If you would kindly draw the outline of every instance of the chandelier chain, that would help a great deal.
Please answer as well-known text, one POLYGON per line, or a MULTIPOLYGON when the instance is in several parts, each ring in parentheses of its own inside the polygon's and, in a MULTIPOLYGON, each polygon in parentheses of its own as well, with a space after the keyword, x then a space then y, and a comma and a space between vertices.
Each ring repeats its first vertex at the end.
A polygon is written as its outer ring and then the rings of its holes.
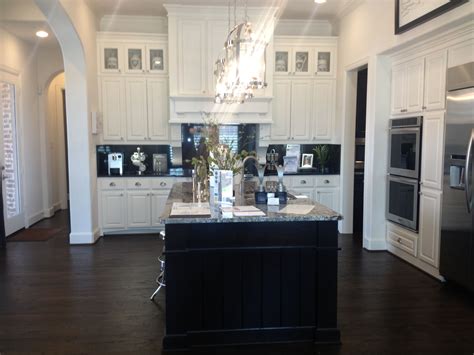
POLYGON ((237 24, 237 0, 234 0, 234 26, 238 25, 237 24))

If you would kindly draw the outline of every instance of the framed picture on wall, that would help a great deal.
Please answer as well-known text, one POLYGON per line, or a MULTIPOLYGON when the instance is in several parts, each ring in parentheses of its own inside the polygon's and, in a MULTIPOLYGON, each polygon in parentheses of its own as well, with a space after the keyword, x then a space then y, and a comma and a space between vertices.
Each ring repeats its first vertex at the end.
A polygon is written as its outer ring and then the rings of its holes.
POLYGON ((395 0, 395 34, 400 34, 409 30, 442 14, 468 1, 469 0, 434 0, 430 1, 416 0, 395 0))
POLYGON ((312 168, 313 166, 313 154, 302 154, 301 164, 301 168, 312 168))

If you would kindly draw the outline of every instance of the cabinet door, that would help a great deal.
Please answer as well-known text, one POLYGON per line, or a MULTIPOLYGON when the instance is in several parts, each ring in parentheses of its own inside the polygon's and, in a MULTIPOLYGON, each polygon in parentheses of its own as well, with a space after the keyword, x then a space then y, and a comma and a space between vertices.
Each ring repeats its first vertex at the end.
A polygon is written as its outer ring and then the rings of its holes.
POLYGON ((312 114, 313 136, 313 141, 324 141, 331 140, 333 135, 333 124, 335 120, 335 101, 336 89, 334 80, 315 80, 313 86, 312 114))
POLYGON ((123 191, 101 191, 101 208, 102 224, 102 228, 107 229, 107 228, 116 229, 124 229, 126 226, 126 200, 123 191))
POLYGON ((123 141, 125 134, 125 112, 126 108, 125 99, 125 88, 124 79, 118 76, 114 76, 106 77, 104 76, 100 78, 101 88, 101 105, 103 125, 103 139, 106 141, 123 141))
POLYGON ((131 73, 140 74, 145 73, 146 67, 145 50, 145 46, 141 45, 125 45, 125 57, 126 61, 125 70, 126 73, 131 73))
POLYGON ((424 105, 423 109, 430 110, 440 110, 445 108, 446 82, 447 58, 447 51, 443 49, 443 51, 430 55, 425 58, 425 71, 424 94, 424 105))
POLYGON ((180 94, 185 95, 194 95, 201 96, 207 94, 207 61, 206 40, 205 36, 206 32, 206 22, 198 20, 180 20, 178 24, 179 28, 178 33, 178 66, 179 70, 177 74, 178 76, 178 89, 180 94))
POLYGON ((406 108, 406 94, 405 90, 406 84, 406 64, 400 64, 392 67, 391 96, 391 114, 399 114, 403 112, 406 108))
POLYGON ((275 80, 274 85, 274 93, 272 113, 273 115, 273 123, 271 127, 271 136, 272 140, 288 140, 290 137, 290 128, 291 106, 291 86, 292 84, 290 80, 275 80))
POLYGON ((102 73, 118 73, 122 72, 124 67, 123 62, 124 58, 123 53, 123 48, 121 44, 115 43, 104 43, 99 45, 99 58, 100 62, 99 64, 102 73))
POLYGON ((148 98, 147 102, 148 106, 148 139, 167 141, 169 136, 168 131, 168 121, 169 117, 168 112, 168 88, 167 79, 147 79, 147 90, 148 98))
POLYGON ((301 76, 306 76, 311 75, 313 58, 312 60, 312 50, 305 48, 294 48, 292 52, 292 60, 293 66, 292 71, 294 75, 301 76))
POLYGON ((167 49, 165 45, 146 45, 146 72, 156 74, 166 74, 168 70, 168 62, 167 49))
POLYGON ((311 140, 311 98, 312 80, 298 80, 292 82, 291 99, 291 139, 299 141, 307 141, 311 140))
POLYGON ((422 58, 408 62, 406 68, 407 72, 406 101, 406 106, 407 112, 418 112, 422 111, 423 103, 424 74, 424 59, 422 58))
POLYGON ((128 227, 147 227, 151 226, 151 215, 150 192, 146 191, 135 191, 127 193, 127 199, 128 227))
POLYGON ((444 132, 445 128, 444 121, 444 112, 442 111, 426 113, 423 118, 422 144, 421 161, 421 183, 424 187, 442 190, 444 147, 444 132))
POLYGON ((292 62, 291 64, 292 56, 292 52, 291 48, 285 47, 275 47, 274 58, 274 71, 275 75, 291 75, 292 71, 292 62))
POLYGON ((152 226, 161 226, 160 219, 161 216, 164 211, 165 206, 170 190, 164 190, 162 191, 153 191, 151 195, 152 210, 151 208, 152 213, 151 220, 152 226))
POLYGON ((337 212, 339 211, 339 189, 332 188, 327 188, 325 189, 316 189, 315 192, 315 200, 321 204, 337 212))
POLYGON ((335 77, 336 67, 335 48, 326 47, 316 48, 313 61, 314 65, 314 73, 319 77, 328 76, 335 77))
POLYGON ((208 87, 209 95, 215 96, 216 78, 214 72, 217 69, 215 64, 218 58, 222 58, 224 53, 224 45, 227 37, 228 29, 228 25, 227 21, 212 20, 208 22, 208 39, 208 59, 207 63, 208 67, 207 74, 208 72, 208 87))
POLYGON ((145 140, 148 138, 147 115, 147 82, 145 78, 126 78, 126 99, 127 106, 126 110, 127 114, 127 140, 145 140))
POLYGON ((441 201, 442 193, 434 190, 422 189, 420 197, 420 217, 419 234, 420 238, 419 259, 437 268, 439 264, 439 248, 440 230, 441 208, 441 201))

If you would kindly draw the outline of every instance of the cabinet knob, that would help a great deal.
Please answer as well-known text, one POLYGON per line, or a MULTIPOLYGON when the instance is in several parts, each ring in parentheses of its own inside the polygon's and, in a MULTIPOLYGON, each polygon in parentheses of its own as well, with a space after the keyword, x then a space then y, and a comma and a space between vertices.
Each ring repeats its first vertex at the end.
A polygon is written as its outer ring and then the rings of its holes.
POLYGON ((314 74, 317 75, 318 75, 318 74, 317 70, 314 74))
POLYGON ((144 140, 147 140, 149 138, 145 137, 144 136, 144 140))
POLYGON ((118 72, 121 73, 121 69, 118 69, 118 72))
POLYGON ((120 141, 121 139, 123 142, 124 138, 125 137, 120 137, 120 141))
POLYGON ((307 183, 306 180, 301 180, 300 183, 302 184, 306 184, 307 183))
POLYGON ((140 182, 136 182, 135 185, 136 186, 138 187, 142 185, 140 182))
POLYGON ((424 110, 428 108, 426 106, 422 106, 423 111, 424 110))
POLYGON ((115 187, 117 185, 113 182, 112 182, 108 185, 111 187, 115 187))
POLYGON ((165 186, 167 185, 166 182, 162 182, 164 181, 160 182, 160 186, 164 187, 165 186))
POLYGON ((123 197, 124 195, 122 192, 119 196, 123 197))
POLYGON ((399 238, 398 237, 397 242, 401 244, 401 238, 399 238))
POLYGON ((204 90, 201 92, 204 94, 207 92, 204 90))
POLYGON ((324 180, 325 185, 326 184, 329 184, 330 182, 330 181, 326 179, 327 180, 324 180))

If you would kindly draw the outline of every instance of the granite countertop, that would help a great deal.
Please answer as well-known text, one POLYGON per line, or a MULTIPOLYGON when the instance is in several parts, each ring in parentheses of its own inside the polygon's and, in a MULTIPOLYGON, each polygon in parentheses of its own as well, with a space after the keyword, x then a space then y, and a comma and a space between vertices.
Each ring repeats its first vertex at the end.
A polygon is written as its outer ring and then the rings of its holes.
POLYGON ((247 194, 244 199, 237 195, 235 205, 254 205, 265 213, 265 216, 251 217, 241 217, 223 218, 218 208, 214 209, 211 205, 211 217, 170 217, 171 209, 173 202, 192 202, 192 183, 178 183, 174 184, 166 203, 164 211, 161 217, 161 222, 165 224, 213 223, 263 222, 287 222, 318 221, 336 221, 342 219, 342 215, 334 211, 323 205, 308 199, 288 199, 288 204, 278 206, 256 205, 253 194, 247 194), (307 205, 311 204, 315 205, 312 211, 304 215, 277 213, 287 205, 298 204, 307 205))

